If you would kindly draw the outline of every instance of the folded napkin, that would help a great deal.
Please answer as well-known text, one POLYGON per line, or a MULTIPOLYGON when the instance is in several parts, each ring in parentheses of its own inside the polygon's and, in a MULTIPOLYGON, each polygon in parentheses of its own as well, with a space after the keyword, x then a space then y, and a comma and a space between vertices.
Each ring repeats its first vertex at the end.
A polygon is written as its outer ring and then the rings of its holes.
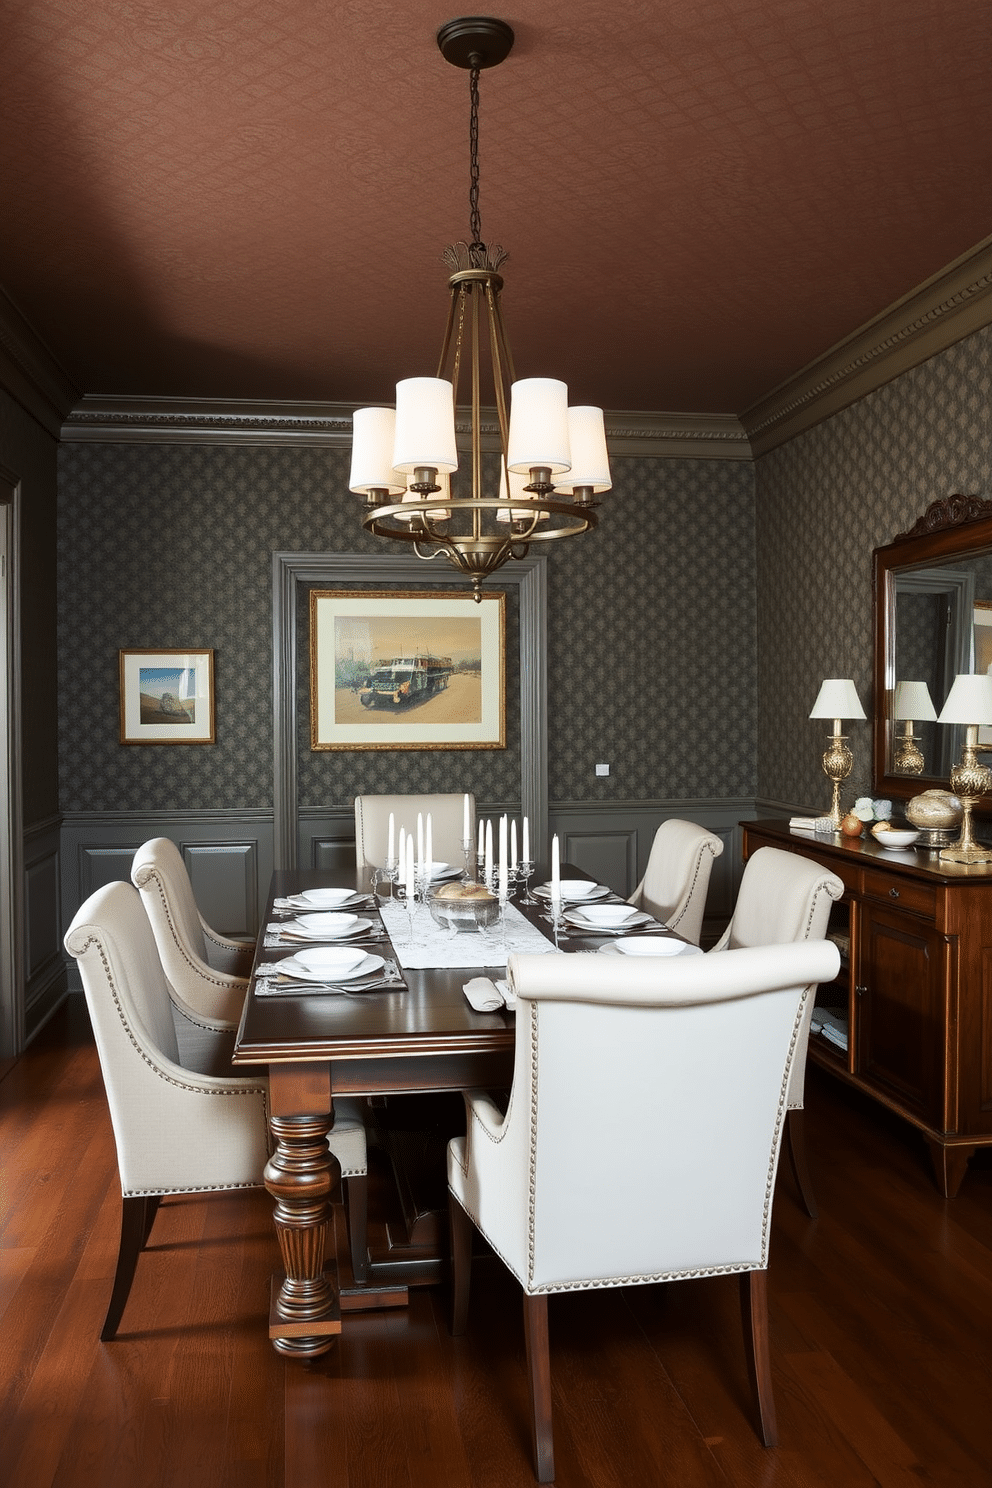
POLYGON ((516 995, 509 991, 506 981, 492 979, 485 977, 474 977, 463 986, 464 995, 474 1010, 481 1012, 497 1010, 505 1005, 510 1011, 516 1008, 516 995))
POLYGON ((789 821, 789 830, 815 833, 832 833, 835 829, 829 816, 814 817, 792 817, 789 821))

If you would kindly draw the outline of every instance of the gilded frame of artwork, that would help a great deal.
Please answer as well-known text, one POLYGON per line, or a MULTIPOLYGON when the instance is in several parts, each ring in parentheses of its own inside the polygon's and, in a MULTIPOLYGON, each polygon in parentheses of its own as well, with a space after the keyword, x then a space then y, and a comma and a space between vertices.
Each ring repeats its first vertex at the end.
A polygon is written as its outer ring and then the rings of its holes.
POLYGON ((435 591, 311 590, 310 599, 311 750, 454 749, 505 749, 505 595, 501 590, 483 595, 479 604, 471 596, 435 591))
POLYGON ((215 740, 213 649, 199 650, 119 650, 120 696, 120 743, 133 745, 190 744, 213 744, 215 740))

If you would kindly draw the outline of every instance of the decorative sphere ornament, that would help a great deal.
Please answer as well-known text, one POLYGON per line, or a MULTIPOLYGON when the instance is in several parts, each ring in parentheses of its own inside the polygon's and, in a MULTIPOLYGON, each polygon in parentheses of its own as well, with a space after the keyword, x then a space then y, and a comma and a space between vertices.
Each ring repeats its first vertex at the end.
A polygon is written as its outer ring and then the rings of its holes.
POLYGON ((854 838, 862 836, 864 828, 864 822, 852 812, 846 815, 842 820, 840 829, 842 834, 848 837, 854 838))
POLYGON ((938 789, 931 789, 911 799, 906 806, 905 813, 907 820, 915 827, 923 829, 949 829, 959 824, 962 817, 962 806, 959 798, 950 792, 938 789))

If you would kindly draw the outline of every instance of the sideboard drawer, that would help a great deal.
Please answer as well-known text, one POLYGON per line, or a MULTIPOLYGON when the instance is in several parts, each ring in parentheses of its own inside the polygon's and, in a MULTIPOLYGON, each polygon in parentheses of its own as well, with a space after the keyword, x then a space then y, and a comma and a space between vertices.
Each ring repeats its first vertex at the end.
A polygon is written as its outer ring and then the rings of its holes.
POLYGON ((933 919, 936 915, 936 887, 910 879, 895 878, 890 874, 885 874, 866 868, 864 872, 863 889, 865 896, 877 902, 893 906, 933 919))

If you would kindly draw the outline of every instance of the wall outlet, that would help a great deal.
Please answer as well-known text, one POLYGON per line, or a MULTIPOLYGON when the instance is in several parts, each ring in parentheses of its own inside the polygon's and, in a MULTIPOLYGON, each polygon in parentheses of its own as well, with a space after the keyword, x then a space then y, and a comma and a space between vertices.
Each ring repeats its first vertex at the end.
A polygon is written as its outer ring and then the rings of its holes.
POLYGON ((595 773, 597 777, 608 777, 610 774, 610 765, 607 763, 597 763, 595 769, 595 773))

